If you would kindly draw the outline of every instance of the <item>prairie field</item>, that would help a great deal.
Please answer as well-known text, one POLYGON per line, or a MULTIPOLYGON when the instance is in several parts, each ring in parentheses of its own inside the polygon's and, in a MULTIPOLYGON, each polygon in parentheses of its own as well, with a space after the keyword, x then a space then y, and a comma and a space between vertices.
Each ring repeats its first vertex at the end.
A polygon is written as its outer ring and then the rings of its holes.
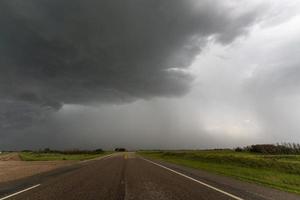
POLYGON ((70 160, 79 161, 92 159, 109 154, 109 152, 93 153, 82 153, 74 154, 56 153, 44 153, 34 152, 21 152, 19 155, 22 161, 53 161, 66 160, 70 160))
POLYGON ((139 151, 139 154, 145 157, 161 160, 189 167, 208 171, 232 177, 250 182, 254 182, 282 190, 300 194, 300 155, 275 155, 244 152, 236 152, 232 150, 183 150, 181 151, 139 151))

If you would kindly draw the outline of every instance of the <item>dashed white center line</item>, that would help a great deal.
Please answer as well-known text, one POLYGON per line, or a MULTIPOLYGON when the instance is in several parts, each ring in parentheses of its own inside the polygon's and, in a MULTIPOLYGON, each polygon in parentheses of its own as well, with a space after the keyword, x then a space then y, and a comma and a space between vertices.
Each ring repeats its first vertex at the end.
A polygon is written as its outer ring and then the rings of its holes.
POLYGON ((4 200, 17 195, 30 190, 35 188, 39 186, 40 186, 40 184, 36 184, 38 185, 35 185, 31 187, 25 189, 17 192, 9 195, 2 198, 0 198, 0 200, 4 200))
POLYGON ((208 184, 193 178, 169 168, 159 164, 147 159, 143 158, 140 158, 155 165, 165 169, 179 175, 196 182, 202 185, 219 192, 232 198, 236 200, 245 200, 241 198, 232 194, 217 188, 208 184))

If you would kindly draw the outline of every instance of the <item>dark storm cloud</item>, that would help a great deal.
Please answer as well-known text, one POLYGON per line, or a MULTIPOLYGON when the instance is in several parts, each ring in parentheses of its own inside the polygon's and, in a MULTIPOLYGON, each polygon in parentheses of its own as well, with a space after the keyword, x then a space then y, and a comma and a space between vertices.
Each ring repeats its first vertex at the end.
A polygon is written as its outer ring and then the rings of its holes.
POLYGON ((197 53, 201 50, 203 43, 199 43, 201 39, 205 41, 208 36, 214 35, 221 41, 227 43, 244 32, 247 27, 256 17, 256 12, 249 12, 233 17, 230 10, 220 3, 204 1, 200 3, 196 1, 143 1, 139 0, 119 1, 85 1, 31 0, 27 1, 15 0, 11 1, 1 1, 0 5, 1 31, 0 35, 1 43, 0 51, 1 61, 0 69, 1 77, 1 97, 59 108, 62 103, 77 103, 82 104, 101 101, 122 101, 159 96, 180 95, 186 92, 192 79, 190 75, 166 69, 171 68, 186 68, 197 53), (198 8, 193 10, 193 5, 197 3, 198 8))
POLYGON ((193 78, 191 74, 184 71, 206 44, 210 36, 214 36, 215 40, 224 44, 229 43, 237 37, 245 33, 248 26, 256 20, 260 9, 236 13, 236 9, 230 7, 219 1, 175 0, 170 1, 128 0, 105 0, 101 1, 91 0, 86 1, 78 0, 67 1, 55 0, 1 0, 0 5, 0 83, 1 113, 2 127, 13 126, 8 124, 7 120, 22 124, 33 119, 43 118, 43 112, 50 110, 59 110, 63 104, 88 104, 102 102, 110 102, 117 103, 128 102, 141 98, 149 98, 159 96, 176 96, 186 93, 193 78), (15 116, 19 112, 22 117, 11 119, 8 115, 15 116))

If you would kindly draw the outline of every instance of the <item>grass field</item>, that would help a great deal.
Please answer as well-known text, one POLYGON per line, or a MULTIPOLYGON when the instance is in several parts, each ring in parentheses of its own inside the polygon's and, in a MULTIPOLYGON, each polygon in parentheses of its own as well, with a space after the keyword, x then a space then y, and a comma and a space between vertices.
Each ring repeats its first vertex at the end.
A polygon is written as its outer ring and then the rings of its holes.
POLYGON ((208 171, 232 177, 239 179, 262 184, 268 186, 282 190, 300 194, 300 155, 267 155, 244 152, 238 152, 227 150, 216 151, 210 150, 212 151, 140 151, 139 154, 145 157, 157 159, 185 166, 208 171))
POLYGON ((21 152, 19 155, 22 160, 25 161, 45 161, 64 160, 77 160, 81 161, 82 160, 86 160, 95 158, 106 155, 112 153, 110 152, 106 152, 91 154, 72 154, 54 153, 45 153, 27 152, 21 152))

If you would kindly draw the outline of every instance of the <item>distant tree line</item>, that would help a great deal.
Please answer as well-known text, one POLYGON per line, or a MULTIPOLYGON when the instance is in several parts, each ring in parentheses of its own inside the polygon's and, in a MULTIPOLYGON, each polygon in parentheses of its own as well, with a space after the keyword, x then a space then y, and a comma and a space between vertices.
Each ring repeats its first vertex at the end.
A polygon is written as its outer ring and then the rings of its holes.
POLYGON ((300 144, 294 143, 278 143, 276 144, 259 144, 243 147, 238 147, 234 150, 237 152, 249 152, 267 154, 300 154, 300 144))
POLYGON ((115 151, 120 152, 125 152, 127 150, 124 148, 115 148, 115 151))
POLYGON ((78 149, 62 150, 55 150, 48 148, 44 148, 46 149, 43 149, 35 151, 28 150, 24 150, 21 152, 25 152, 42 153, 52 153, 69 154, 67 155, 76 154, 97 154, 105 152, 101 149, 101 148, 93 150, 82 150, 78 149))

